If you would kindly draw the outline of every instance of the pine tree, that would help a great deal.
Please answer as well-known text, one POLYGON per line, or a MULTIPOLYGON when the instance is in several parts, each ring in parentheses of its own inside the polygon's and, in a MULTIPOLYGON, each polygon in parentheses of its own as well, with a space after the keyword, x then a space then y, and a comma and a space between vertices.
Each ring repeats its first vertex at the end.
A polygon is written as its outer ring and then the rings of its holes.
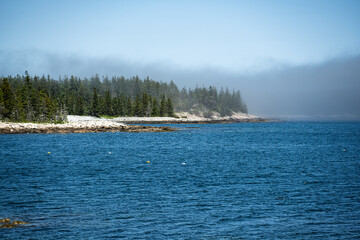
POLYGON ((78 95, 76 99, 75 108, 75 114, 78 115, 84 115, 85 111, 84 106, 84 101, 82 96, 78 95))
POLYGON ((56 119, 56 110, 57 102, 52 99, 45 93, 46 107, 46 113, 47 119, 46 121, 50 122, 54 122, 56 119))
POLYGON ((159 110, 157 104, 156 98, 153 99, 151 114, 151 117, 154 117, 159 116, 159 110))
POLYGON ((118 99, 117 106, 118 111, 117 115, 122 116, 126 115, 125 114, 125 102, 126 102, 124 97, 122 96, 121 95, 118 99))
POLYGON ((131 116, 133 115, 132 102, 130 97, 128 97, 126 103, 126 116, 131 116))
POLYGON ((76 102, 73 95, 69 94, 66 98, 66 105, 68 114, 72 115, 75 114, 75 108, 76 102))
POLYGON ((167 116, 172 117, 174 116, 174 114, 172 102, 170 98, 168 98, 166 106, 166 112, 167 116))
POLYGON ((116 97, 114 97, 111 102, 112 114, 112 116, 117 116, 119 115, 118 104, 120 99, 116 97))
POLYGON ((118 109, 117 115, 122 116, 124 116, 126 111, 125 109, 126 101, 125 97, 122 95, 118 98, 117 105, 117 111, 118 109))
POLYGON ((3 117, 3 112, 5 107, 4 106, 3 96, 1 86, 0 88, 0 121, 3 117))
POLYGON ((105 115, 105 98, 103 97, 99 94, 98 97, 99 106, 99 110, 98 114, 99 116, 101 115, 105 115))
POLYGON ((31 97, 32 85, 30 79, 30 78, 27 71, 25 73, 26 77, 25 78, 25 85, 23 91, 24 105, 25 109, 26 117, 27 120, 31 121, 32 120, 28 118, 32 118, 28 116, 31 115, 31 114, 33 110, 31 106, 31 97))
POLYGON ((136 97, 136 95, 140 95, 141 93, 141 86, 142 82, 136 74, 133 90, 133 93, 136 97))
POLYGON ((15 97, 16 95, 14 102, 15 102, 14 107, 12 113, 12 117, 11 115, 12 120, 17 121, 24 122, 26 118, 25 109, 24 110, 23 99, 23 95, 22 97, 23 92, 21 88, 18 88, 15 93, 15 97))
POLYGON ((105 93, 104 106, 104 114, 110 116, 112 116, 112 106, 110 92, 108 89, 105 93))
POLYGON ((36 117, 36 121, 41 122, 45 122, 47 118, 47 101, 46 96, 43 92, 39 91, 38 94, 37 99, 39 100, 38 105, 38 107, 36 117))
POLYGON ((91 115, 94 116, 98 116, 99 114, 99 99, 96 88, 94 88, 93 93, 93 99, 91 109, 91 115))
POLYGON ((134 107, 134 116, 139 117, 143 116, 142 115, 141 108, 141 104, 140 100, 139 95, 136 95, 136 97, 134 107))
POLYGON ((1 114, 3 117, 4 118, 9 118, 11 115, 14 105, 13 94, 9 83, 7 79, 8 78, 4 78, 1 85, 2 99, 3 105, 3 109, 1 113, 1 114))
POLYGON ((165 95, 163 95, 161 100, 159 112, 160 117, 164 117, 166 110, 165 95))
POLYGON ((148 95, 145 93, 142 94, 141 103, 141 116, 145 116, 147 115, 148 105, 149 102, 148 95))

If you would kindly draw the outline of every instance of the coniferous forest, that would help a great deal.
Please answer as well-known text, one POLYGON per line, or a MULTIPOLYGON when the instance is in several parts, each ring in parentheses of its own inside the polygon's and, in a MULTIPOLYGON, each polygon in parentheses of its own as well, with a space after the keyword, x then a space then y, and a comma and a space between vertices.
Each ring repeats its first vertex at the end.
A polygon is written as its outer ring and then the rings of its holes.
POLYGON ((67 115, 116 116, 175 116, 174 112, 186 111, 191 112, 202 112, 208 114, 212 112, 218 112, 223 116, 231 115, 233 111, 247 113, 247 108, 240 95, 240 91, 218 90, 214 87, 197 87, 193 90, 184 88, 180 90, 172 80, 170 83, 154 81, 148 77, 142 80, 137 76, 128 79, 114 76, 110 79, 106 76, 101 78, 97 75, 81 79, 75 76, 67 77, 60 77, 56 80, 49 76, 30 76, 26 71, 24 75, 11 76, 0 78, 0 119, 25 122, 62 122, 67 115))

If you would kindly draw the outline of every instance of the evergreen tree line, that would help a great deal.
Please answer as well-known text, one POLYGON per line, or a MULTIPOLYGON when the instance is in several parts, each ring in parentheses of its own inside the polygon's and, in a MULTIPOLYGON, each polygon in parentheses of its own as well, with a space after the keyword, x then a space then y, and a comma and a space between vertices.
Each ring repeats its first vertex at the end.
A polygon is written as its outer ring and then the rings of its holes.
POLYGON ((190 89, 188 90, 184 88, 179 92, 176 92, 176 96, 178 96, 179 101, 176 101, 176 105, 175 109, 178 111, 190 111, 197 110, 205 113, 210 114, 210 112, 219 112, 221 116, 228 116, 235 112, 248 113, 246 105, 241 96, 240 91, 232 91, 231 93, 227 87, 225 90, 222 87, 219 93, 216 87, 210 86, 209 88, 201 87, 196 87, 194 90, 190 89))
POLYGON ((21 84, 14 87, 13 79, 4 78, 0 79, 0 119, 13 120, 11 121, 46 122, 63 122, 66 116, 66 112, 61 109, 63 109, 57 100, 49 96, 45 89, 41 89, 33 87, 33 83, 28 74, 22 78, 21 84))
POLYGON ((69 114, 84 115, 88 114, 94 116, 104 115, 111 116, 130 116, 143 117, 147 116, 155 117, 159 116, 162 117, 166 116, 173 117, 174 113, 172 102, 170 98, 166 98, 164 93, 162 96, 160 101, 144 92, 139 97, 138 93, 133 100, 130 96, 121 95, 118 97, 111 97, 110 91, 106 91, 104 97, 99 96, 96 88, 93 88, 93 94, 91 104, 88 111, 86 111, 86 107, 83 101, 80 96, 75 104, 75 108, 69 114))
POLYGON ((81 79, 75 76, 60 78, 56 80, 48 76, 30 76, 26 73, 22 76, 18 75, 0 78, 0 118, 18 121, 60 121, 68 114, 97 116, 101 115, 118 116, 174 116, 174 111, 186 111, 195 110, 220 112, 222 116, 229 115, 232 111, 247 113, 246 105, 242 100, 239 91, 230 93, 228 89, 219 91, 214 87, 197 87, 193 90, 184 88, 180 91, 174 82, 167 83, 154 81, 148 77, 142 80, 137 76, 126 79, 122 76, 109 79, 106 75, 100 79, 99 75, 81 79))

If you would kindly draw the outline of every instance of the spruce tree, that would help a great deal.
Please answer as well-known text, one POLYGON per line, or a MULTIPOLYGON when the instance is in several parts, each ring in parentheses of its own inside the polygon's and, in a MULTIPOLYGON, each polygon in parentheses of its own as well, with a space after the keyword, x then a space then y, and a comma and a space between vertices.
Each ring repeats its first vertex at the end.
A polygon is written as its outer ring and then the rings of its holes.
POLYGON ((90 111, 92 116, 98 116, 99 114, 99 99, 96 88, 94 88, 93 93, 93 100, 92 102, 91 111, 90 111))
POLYGON ((3 107, 2 114, 3 118, 8 118, 10 117, 14 106, 14 102, 13 95, 10 85, 7 79, 8 78, 4 78, 1 85, 2 99, 3 103, 3 107))
POLYGON ((103 97, 99 94, 98 98, 99 106, 99 110, 98 114, 99 116, 101 115, 105 115, 105 98, 103 97))
POLYGON ((76 103, 76 102, 73 95, 69 94, 66 99, 66 105, 68 114, 71 115, 75 114, 76 110, 75 111, 76 103))
POLYGON ((119 98, 115 97, 114 97, 111 102, 112 114, 112 116, 118 116, 119 114, 118 106, 119 98))
POLYGON ((109 90, 105 92, 104 107, 104 114, 110 116, 112 116, 112 106, 110 92, 109 90))
POLYGON ((15 94, 16 98, 15 96, 14 103, 15 101, 14 107, 12 113, 12 117, 11 115, 12 120, 17 121, 24 122, 26 117, 25 111, 23 103, 23 98, 22 94, 23 92, 21 88, 20 87, 16 90, 15 94))
POLYGON ((117 105, 117 115, 122 116, 124 116, 126 111, 125 109, 126 101, 125 97, 122 95, 118 98, 117 105))
POLYGON ((131 116, 133 115, 132 102, 130 97, 128 97, 126 103, 126 116, 131 116))
POLYGON ((47 101, 46 96, 43 92, 39 91, 38 94, 37 98, 38 100, 38 108, 36 121, 41 122, 45 122, 47 118, 47 101))
POLYGON ((125 98, 124 96, 120 96, 118 99, 117 108, 118 106, 118 115, 120 116, 124 116, 125 114, 125 102, 126 104, 125 98))
POLYGON ((50 122, 54 122, 56 119, 56 111, 57 103, 45 93, 46 98, 46 111, 47 119, 46 121, 50 122))
POLYGON ((142 94, 141 103, 141 116, 146 116, 148 108, 148 94, 147 96, 146 92, 142 94))
POLYGON ((32 85, 30 79, 30 75, 29 77, 27 70, 25 73, 25 85, 23 89, 23 99, 24 103, 23 103, 25 110, 26 117, 25 117, 27 121, 33 121, 34 117, 34 111, 31 103, 32 97, 32 85))
POLYGON ((151 114, 151 117, 154 117, 159 116, 159 110, 157 104, 156 98, 153 99, 151 114))
POLYGON ((140 100, 139 95, 136 95, 136 97, 134 107, 134 116, 139 117, 143 116, 142 115, 141 108, 141 104, 140 100))
POLYGON ((82 96, 78 95, 76 99, 75 108, 75 114, 78 115, 84 115, 85 111, 84 106, 84 101, 82 96))
POLYGON ((159 112, 160 117, 164 117, 166 110, 165 95, 163 95, 161 100, 159 112))
POLYGON ((166 112, 169 117, 173 117, 174 115, 173 107, 172 102, 170 98, 168 98, 166 106, 166 112))
POLYGON ((3 118, 4 104, 2 90, 0 86, 0 120, 3 118))

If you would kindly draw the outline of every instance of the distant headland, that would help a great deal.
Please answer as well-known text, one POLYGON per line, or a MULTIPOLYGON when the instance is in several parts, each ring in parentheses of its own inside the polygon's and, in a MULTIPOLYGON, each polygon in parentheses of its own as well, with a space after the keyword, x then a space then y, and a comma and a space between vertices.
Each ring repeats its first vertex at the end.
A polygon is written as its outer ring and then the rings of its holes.
POLYGON ((232 116, 207 118, 193 115, 184 112, 179 114, 182 117, 126 117, 108 118, 104 117, 100 118, 89 116, 84 116, 68 115, 65 123, 30 123, 8 122, 0 121, 0 134, 40 133, 77 133, 100 132, 169 132, 177 129, 167 126, 147 126, 131 125, 134 124, 200 124, 223 123, 248 122, 268 122, 272 120, 245 114, 233 114, 232 116))
POLYGON ((5 120, 17 122, 50 122, 57 123, 65 121, 67 115, 123 117, 176 117, 175 112, 187 112, 198 116, 201 112, 205 118, 211 118, 216 112, 221 117, 231 116, 234 112, 248 114, 247 107, 241 96, 240 91, 231 90, 224 88, 219 91, 215 86, 190 88, 184 88, 180 90, 174 82, 167 83, 155 81, 149 78, 141 79, 137 76, 126 79, 124 76, 108 78, 107 76, 101 78, 97 75, 81 79, 75 76, 65 76, 55 80, 49 76, 30 76, 27 72, 23 75, 0 77, 0 120, 5 120))
POLYGON ((81 79, 75 76, 60 77, 56 80, 48 76, 30 76, 26 71, 24 75, 0 77, 0 133, 65 133, 88 132, 163 132, 175 130, 169 127, 161 127, 139 126, 128 124, 167 124, 190 123, 195 124, 216 123, 251 122, 266 122, 271 120, 261 118, 248 114, 247 107, 241 96, 239 91, 231 91, 227 88, 218 91, 215 86, 203 87, 197 87, 193 90, 184 88, 180 90, 174 82, 167 83, 154 81, 148 77, 142 80, 137 75, 128 79, 114 76, 110 79, 106 76, 101 78, 97 75, 87 78, 81 79))

